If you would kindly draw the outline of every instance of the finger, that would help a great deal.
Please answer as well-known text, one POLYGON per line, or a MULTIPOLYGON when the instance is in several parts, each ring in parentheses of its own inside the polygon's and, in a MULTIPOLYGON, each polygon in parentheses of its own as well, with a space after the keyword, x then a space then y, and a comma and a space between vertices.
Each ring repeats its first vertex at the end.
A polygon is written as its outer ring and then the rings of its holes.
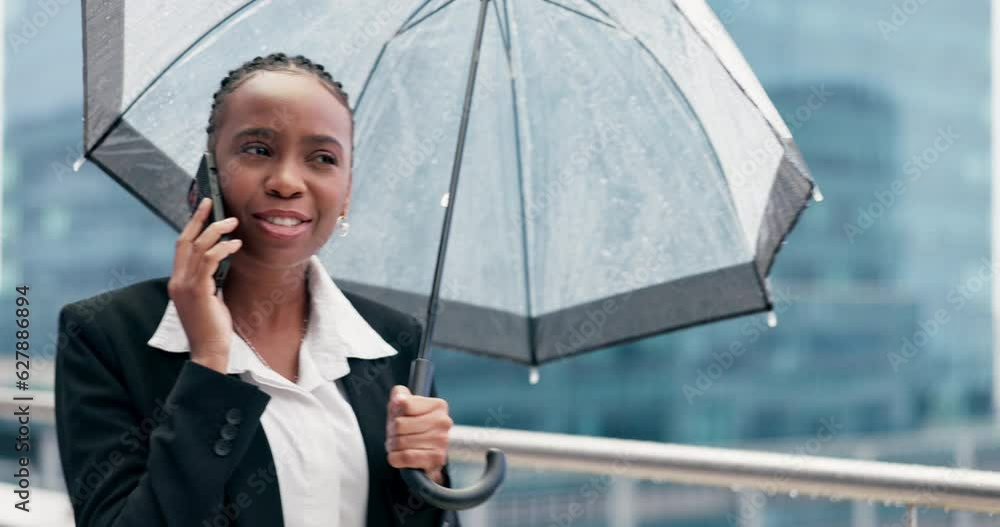
POLYGON ((388 435, 385 445, 387 452, 398 451, 412 449, 447 449, 449 438, 449 434, 447 429, 434 429, 421 433, 401 435, 388 435))
POLYGON ((220 221, 212 222, 194 241, 191 245, 191 249, 189 255, 189 270, 193 270, 197 274, 201 273, 200 267, 202 260, 203 254, 218 244, 223 234, 233 231, 238 226, 238 221, 234 216, 220 221))
POLYGON ((391 415, 414 416, 418 416, 437 411, 442 411, 447 414, 448 408, 447 402, 444 399, 418 396, 408 396, 410 397, 401 398, 391 402, 390 407, 391 415))
POLYGON ((388 453, 388 463, 395 468, 413 468, 427 470, 435 470, 445 465, 447 460, 446 452, 442 450, 411 450, 413 449, 388 453))
POLYGON ((189 241, 194 239, 200 231, 211 207, 210 208, 211 199, 205 196, 198 204, 194 212, 181 232, 178 239, 189 241))
POLYGON ((202 255, 200 266, 197 271, 197 275, 199 283, 211 277, 217 269, 219 264, 225 257, 238 251, 242 245, 242 240, 236 239, 221 242, 217 244, 202 255))
POLYGON ((174 276, 183 276, 190 262, 189 256, 191 249, 191 243, 198 234, 203 225, 212 201, 208 198, 204 198, 199 204, 191 218, 182 230, 176 241, 176 250, 173 273, 174 276))
POLYGON ((447 430, 451 428, 453 424, 452 420, 445 412, 441 412, 416 416, 402 416, 390 417, 387 424, 387 436, 398 435, 417 434, 426 432, 437 429, 447 430))
POLYGON ((405 385, 394 385, 390 392, 388 407, 388 414, 391 416, 399 415, 401 406, 400 405, 401 402, 412 396, 410 390, 405 385))

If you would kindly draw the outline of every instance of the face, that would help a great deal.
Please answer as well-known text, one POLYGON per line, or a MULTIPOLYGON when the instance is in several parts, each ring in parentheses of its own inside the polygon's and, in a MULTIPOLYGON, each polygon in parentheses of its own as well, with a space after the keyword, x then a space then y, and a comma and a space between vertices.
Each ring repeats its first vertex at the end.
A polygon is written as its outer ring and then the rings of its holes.
POLYGON ((252 258, 268 266, 293 265, 307 259, 325 245, 336 225, 338 216, 347 214, 351 185, 351 116, 347 109, 318 78, 309 73, 258 71, 225 97, 214 149, 224 199, 229 215, 238 217, 239 225, 232 235, 243 240, 243 248, 233 256, 233 266, 242 258, 252 258), (306 221, 294 226, 275 224, 289 222, 288 217, 306 221))

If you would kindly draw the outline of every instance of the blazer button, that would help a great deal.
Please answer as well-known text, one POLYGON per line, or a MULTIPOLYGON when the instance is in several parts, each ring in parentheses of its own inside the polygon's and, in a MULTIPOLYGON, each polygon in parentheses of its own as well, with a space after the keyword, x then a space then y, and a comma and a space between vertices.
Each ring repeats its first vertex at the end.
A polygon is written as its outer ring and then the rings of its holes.
POLYGON ((220 439, 215 442, 214 448, 214 453, 218 455, 223 457, 229 454, 232 449, 232 445, 230 441, 225 439, 220 439))
POLYGON ((227 423, 235 425, 240 423, 242 420, 242 411, 238 408, 231 408, 226 414, 225 418, 227 423))
POLYGON ((238 426, 231 424, 227 424, 222 427, 220 431, 220 435, 223 439, 228 440, 232 440, 236 438, 238 434, 238 426))

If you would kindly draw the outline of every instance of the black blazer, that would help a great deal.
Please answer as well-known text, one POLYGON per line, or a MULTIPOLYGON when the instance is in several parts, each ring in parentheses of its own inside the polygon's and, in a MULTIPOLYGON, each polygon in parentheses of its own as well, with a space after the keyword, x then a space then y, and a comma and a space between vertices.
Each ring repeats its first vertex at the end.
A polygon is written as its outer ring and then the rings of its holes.
MULTIPOLYGON (((273 456, 259 420, 271 396, 233 374, 227 375, 189 361, 189 353, 168 353, 147 345, 167 307, 167 277, 152 279, 63 306, 59 315, 59 347, 56 358, 55 385, 57 437, 64 477, 78 527, 130 526, 153 527, 272 527, 284 525, 273 456)), ((416 319, 376 302, 344 292, 359 313, 399 354, 378 360, 349 359, 351 371, 342 381, 363 433, 369 467, 368 526, 458 526, 456 513, 439 510, 408 490, 398 471, 388 464, 384 443, 388 394, 393 384, 407 384, 410 361, 415 357, 422 329, 416 319)))

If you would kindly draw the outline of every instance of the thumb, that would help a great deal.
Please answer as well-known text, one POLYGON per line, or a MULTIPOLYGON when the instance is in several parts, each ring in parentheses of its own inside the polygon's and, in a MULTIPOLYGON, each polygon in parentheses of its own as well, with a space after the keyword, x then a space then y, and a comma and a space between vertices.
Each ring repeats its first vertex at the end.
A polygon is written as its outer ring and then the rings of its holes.
POLYGON ((398 403, 408 398, 412 395, 410 391, 407 386, 401 385, 397 385, 392 388, 390 395, 390 404, 398 407, 398 403))

